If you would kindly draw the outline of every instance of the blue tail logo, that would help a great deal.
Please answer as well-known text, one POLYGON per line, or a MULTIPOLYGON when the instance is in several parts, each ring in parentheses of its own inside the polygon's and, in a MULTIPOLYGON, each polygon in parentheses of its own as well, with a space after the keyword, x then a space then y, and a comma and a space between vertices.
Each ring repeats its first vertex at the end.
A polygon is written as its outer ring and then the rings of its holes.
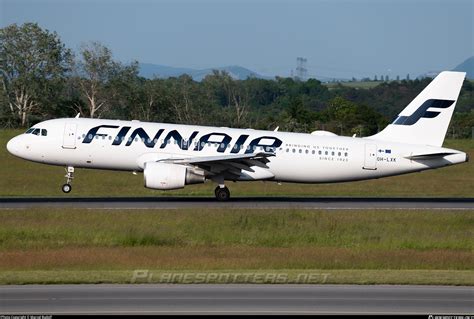
POLYGON ((434 118, 438 116, 442 111, 428 111, 429 108, 433 108, 444 109, 448 108, 456 101, 452 100, 429 99, 422 104, 414 113, 409 116, 400 116, 391 124, 398 125, 412 125, 417 123, 420 118, 434 118))

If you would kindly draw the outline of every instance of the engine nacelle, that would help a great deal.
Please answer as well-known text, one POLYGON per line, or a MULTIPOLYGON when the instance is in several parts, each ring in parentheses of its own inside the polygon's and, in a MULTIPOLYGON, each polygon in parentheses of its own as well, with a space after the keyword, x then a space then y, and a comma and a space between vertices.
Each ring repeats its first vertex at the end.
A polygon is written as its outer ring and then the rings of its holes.
POLYGON ((191 168, 181 165, 169 163, 153 162, 147 162, 144 169, 144 179, 145 187, 153 189, 166 190, 178 189, 190 184, 204 183, 205 179, 203 172, 196 171, 191 168))

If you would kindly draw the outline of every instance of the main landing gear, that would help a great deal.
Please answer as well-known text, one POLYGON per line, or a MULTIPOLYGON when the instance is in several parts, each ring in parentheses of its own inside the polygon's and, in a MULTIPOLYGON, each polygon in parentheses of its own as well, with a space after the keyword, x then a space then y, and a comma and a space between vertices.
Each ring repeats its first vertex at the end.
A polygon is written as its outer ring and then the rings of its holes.
POLYGON ((72 188, 71 183, 74 177, 74 167, 70 166, 67 166, 66 169, 66 176, 65 174, 66 179, 66 183, 63 185, 62 186, 62 190, 64 193, 68 193, 71 192, 72 188))
POLYGON ((216 199, 219 201, 226 201, 230 199, 230 192, 228 188, 225 185, 221 187, 221 185, 220 185, 216 187, 215 192, 216 199))

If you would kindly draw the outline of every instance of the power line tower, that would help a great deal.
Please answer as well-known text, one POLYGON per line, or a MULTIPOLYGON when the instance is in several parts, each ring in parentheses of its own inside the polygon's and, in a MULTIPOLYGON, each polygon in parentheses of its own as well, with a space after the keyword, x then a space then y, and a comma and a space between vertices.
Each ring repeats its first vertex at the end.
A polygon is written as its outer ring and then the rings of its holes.
POLYGON ((296 61, 297 63, 295 80, 305 80, 307 76, 307 69, 306 67, 307 59, 302 57, 297 57, 296 61))

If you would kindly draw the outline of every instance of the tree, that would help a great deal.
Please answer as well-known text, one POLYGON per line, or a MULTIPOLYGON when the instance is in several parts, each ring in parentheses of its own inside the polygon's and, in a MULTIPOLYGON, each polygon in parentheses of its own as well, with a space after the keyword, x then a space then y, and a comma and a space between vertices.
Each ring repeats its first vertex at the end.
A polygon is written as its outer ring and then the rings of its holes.
POLYGON ((40 108, 48 98, 52 92, 57 92, 52 87, 57 86, 70 68, 70 64, 72 57, 71 51, 64 46, 55 32, 51 33, 47 30, 43 30, 35 23, 26 23, 20 26, 13 24, 0 29, 0 70, 3 89, 7 97, 9 108, 19 121, 22 127, 26 125, 30 114, 40 108))
POLYGON ((111 97, 107 91, 107 85, 115 78, 122 75, 124 73, 137 72, 138 65, 134 62, 130 67, 124 66, 120 63, 113 60, 111 50, 98 42, 90 42, 82 45, 80 51, 81 60, 77 62, 75 68, 77 81, 79 84, 79 89, 86 102, 86 111, 81 103, 77 103, 76 107, 82 116, 88 116, 92 118, 99 117, 104 111, 111 97))
POLYGON ((141 94, 143 98, 141 102, 136 104, 138 105, 134 108, 138 114, 138 118, 145 121, 151 121, 155 120, 164 121, 168 120, 167 116, 169 116, 169 99, 166 93, 166 89, 164 85, 163 80, 157 79, 152 80, 146 80, 144 84, 140 86, 142 88, 141 94))
POLYGON ((172 120, 173 122, 189 124, 196 124, 204 122, 203 118, 210 115, 204 113, 199 103, 201 94, 198 83, 196 83, 189 75, 185 74, 177 78, 172 78, 167 81, 168 83, 167 91, 169 92, 169 102, 170 108, 174 116, 172 120))
POLYGON ((107 117, 118 118, 124 118, 143 119, 135 113, 137 107, 142 104, 142 102, 145 98, 143 87, 146 84, 144 79, 138 77, 138 62, 134 62, 127 66, 116 63, 116 68, 107 83, 103 85, 103 92, 101 93, 106 95, 107 106, 98 113, 100 117, 105 113, 107 117))
POLYGON ((244 123, 249 110, 250 98, 250 91, 248 86, 242 81, 235 80, 225 71, 213 70, 212 74, 205 77, 204 82, 205 86, 207 87, 208 95, 217 99, 218 103, 230 110, 230 123, 234 126, 241 127, 244 123))
POLYGON ((382 116, 373 109, 367 106, 354 103, 341 97, 335 97, 330 103, 328 108, 323 113, 323 118, 327 124, 332 122, 332 127, 340 129, 340 134, 358 134, 363 136, 373 134, 378 131, 378 127, 385 123, 382 116))

